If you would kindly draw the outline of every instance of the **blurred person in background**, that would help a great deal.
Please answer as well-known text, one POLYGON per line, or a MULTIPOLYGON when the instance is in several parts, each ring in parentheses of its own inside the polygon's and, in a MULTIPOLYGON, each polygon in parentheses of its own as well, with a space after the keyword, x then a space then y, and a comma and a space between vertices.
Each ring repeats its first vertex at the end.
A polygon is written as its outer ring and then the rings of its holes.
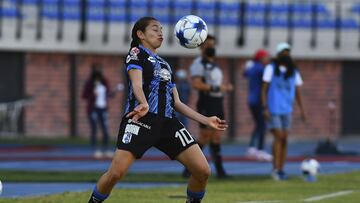
POLYGON ((269 64, 270 60, 269 55, 267 51, 263 49, 259 49, 255 54, 254 58, 246 63, 245 68, 244 75, 248 80, 248 106, 253 118, 255 125, 253 132, 252 132, 248 150, 247 151, 247 156, 261 161, 272 161, 272 155, 264 151, 264 142, 266 130, 266 127, 261 100, 261 95, 262 79, 265 66, 269 64))
POLYGON ((287 180, 288 178, 284 170, 284 166, 287 154, 287 140, 291 124, 294 100, 296 100, 300 108, 301 116, 304 122, 306 120, 305 113, 300 92, 300 86, 304 83, 299 72, 290 55, 290 45, 286 43, 279 43, 276 49, 276 58, 271 64, 267 65, 264 71, 263 77, 262 96, 262 100, 264 115, 268 122, 268 128, 274 136, 273 151, 273 169, 272 176, 274 180, 287 180))
MULTIPOLYGON (((184 69, 178 69, 175 74, 176 78, 176 85, 179 95, 180 99, 184 104, 188 104, 191 91, 191 87, 188 80, 188 74, 186 70, 184 69)), ((180 122, 186 127, 188 127, 188 121, 187 117, 182 114, 178 113, 177 112, 177 116, 180 122)))
MULTIPOLYGON (((214 115, 224 120, 224 108, 223 106, 224 94, 233 90, 233 86, 230 84, 225 84, 223 80, 223 72, 219 66, 215 63, 216 53, 215 45, 216 41, 215 37, 209 34, 205 41, 200 47, 201 55, 195 59, 190 67, 191 75, 191 83, 193 88, 199 92, 199 95, 197 103, 197 110, 202 114, 207 116, 214 115)), ((207 144, 209 144, 211 156, 215 166, 217 178, 227 178, 228 176, 223 166, 223 162, 221 152, 221 136, 222 132, 208 127, 204 125, 200 124, 200 134, 197 139, 200 148, 202 148, 207 144)), ((189 171, 185 169, 182 175, 185 177, 189 176, 189 171)))
POLYGON ((94 158, 102 158, 103 156, 112 157, 113 153, 112 151, 108 149, 109 138, 108 123, 108 110, 107 112, 108 104, 108 100, 111 95, 110 90, 109 84, 107 80, 104 76, 102 72, 102 67, 98 64, 92 64, 92 71, 90 76, 86 82, 82 94, 82 98, 87 101, 87 113, 91 129, 91 133, 90 138, 91 146, 94 150, 94 158), (102 145, 100 148, 97 144, 97 140, 96 136, 97 132, 97 127, 98 123, 100 126, 103 134, 102 139, 102 145))

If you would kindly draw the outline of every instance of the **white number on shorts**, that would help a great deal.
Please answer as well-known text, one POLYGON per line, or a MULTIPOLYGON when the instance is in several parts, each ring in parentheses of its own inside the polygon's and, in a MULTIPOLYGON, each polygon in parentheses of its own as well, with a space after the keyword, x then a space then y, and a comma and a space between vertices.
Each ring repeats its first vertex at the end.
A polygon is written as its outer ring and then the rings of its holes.
POLYGON ((184 147, 188 144, 192 143, 193 141, 194 143, 194 139, 193 138, 188 131, 184 128, 180 129, 180 130, 176 132, 175 137, 180 139, 181 142, 184 147))

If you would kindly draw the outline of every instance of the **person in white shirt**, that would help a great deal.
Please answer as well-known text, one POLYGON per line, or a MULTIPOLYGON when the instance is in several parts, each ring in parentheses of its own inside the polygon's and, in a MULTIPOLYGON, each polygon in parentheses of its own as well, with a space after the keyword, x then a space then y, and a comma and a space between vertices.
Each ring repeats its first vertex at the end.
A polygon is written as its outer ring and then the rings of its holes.
POLYGON ((95 150, 94 155, 95 158, 101 158, 105 155, 112 158, 113 152, 108 149, 109 138, 108 125, 108 110, 107 112, 108 104, 108 98, 111 96, 108 82, 105 78, 102 73, 102 67, 95 63, 92 67, 92 71, 90 76, 86 83, 81 97, 87 101, 87 112, 90 125, 91 129, 91 135, 90 139, 92 148, 95 150), (99 123, 102 130, 103 137, 101 149, 97 145, 97 141, 96 137, 97 129, 97 123, 99 123))
POLYGON ((303 121, 307 120, 306 119, 303 105, 300 92, 300 87, 303 83, 300 73, 290 56, 290 46, 286 43, 280 43, 277 47, 277 57, 274 62, 266 66, 263 76, 262 97, 261 99, 264 111, 264 115, 268 123, 267 122, 268 127, 274 136, 273 151, 273 170, 272 177, 276 180, 287 180, 288 178, 284 171, 284 167, 287 151, 287 139, 291 125, 291 118, 293 110, 293 105, 295 98, 298 103, 303 121))

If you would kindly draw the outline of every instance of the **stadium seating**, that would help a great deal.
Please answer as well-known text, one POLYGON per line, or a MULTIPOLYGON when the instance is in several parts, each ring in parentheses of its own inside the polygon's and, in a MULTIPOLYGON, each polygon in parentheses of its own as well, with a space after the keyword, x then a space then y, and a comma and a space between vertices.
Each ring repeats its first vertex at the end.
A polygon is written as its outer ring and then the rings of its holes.
MULTIPOLYGON (((109 0, 109 13, 106 14, 105 9, 104 0, 88 0, 87 20, 91 22, 103 21, 107 14, 111 23, 126 22, 126 0, 109 0)), ((170 0, 151 0, 151 6, 148 0, 131 0, 129 5, 130 17, 130 22, 135 22, 138 18, 148 15, 148 11, 151 10, 154 17, 158 18, 163 24, 171 23, 170 16, 170 0)), ((193 0, 176 0, 174 3, 174 22, 185 14, 191 13, 194 8, 197 15, 201 16, 209 25, 215 24, 215 16, 217 7, 214 1, 207 1, 203 0, 195 1, 193 6, 193 0)), ((80 20, 81 15, 80 0, 62 0, 64 4, 63 16, 59 11, 59 0, 43 0, 43 9, 42 14, 44 18, 51 20, 56 20, 61 17, 65 20, 80 20)), ((226 26, 237 26, 239 23, 239 11, 240 3, 237 1, 219 1, 219 24, 226 26)), ((310 16, 314 9, 313 4, 305 3, 294 3, 291 8, 293 13, 293 20, 292 25, 296 28, 311 28, 312 25, 310 16)), ((251 27, 260 27, 264 26, 264 13, 266 12, 267 4, 263 3, 249 1, 246 5, 246 18, 245 23, 251 27)), ((288 14, 290 9, 288 3, 271 3, 269 9, 271 18, 270 22, 270 26, 277 28, 284 28, 288 26, 288 14)), ((334 28, 336 25, 335 15, 328 9, 326 4, 316 3, 316 9, 318 20, 317 24, 320 29, 325 29, 334 28)), ((14 18, 20 14, 16 8, 17 0, 3 0, 7 3, 2 9, 2 16, 6 18, 14 18)), ((346 29, 359 29, 358 20, 350 17, 341 19, 340 24, 341 28, 346 29)), ((351 12, 360 14, 360 4, 358 3, 351 6, 351 12)), ((35 5, 40 2, 36 0, 23 0, 23 5, 35 5)))

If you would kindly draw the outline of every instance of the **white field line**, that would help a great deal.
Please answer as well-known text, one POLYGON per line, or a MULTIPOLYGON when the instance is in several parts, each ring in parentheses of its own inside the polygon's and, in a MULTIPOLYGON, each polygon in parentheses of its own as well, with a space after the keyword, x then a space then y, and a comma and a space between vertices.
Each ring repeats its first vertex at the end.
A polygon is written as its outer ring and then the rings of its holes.
MULTIPOLYGON (((326 199, 334 198, 340 196, 342 196, 350 194, 354 192, 353 190, 349 190, 345 191, 341 191, 333 193, 323 195, 315 196, 301 200, 297 200, 300 202, 314 202, 326 199)), ((239 203, 277 203, 286 202, 283 200, 265 200, 263 201, 256 201, 238 202, 239 203)))
POLYGON ((268 201, 264 200, 266 201, 254 201, 240 202, 237 203, 280 203, 285 201, 280 200, 276 200, 268 201))
POLYGON ((346 191, 341 191, 333 193, 322 195, 312 197, 305 199, 304 198, 304 202, 312 202, 319 201, 324 199, 328 199, 340 196, 342 196, 350 194, 354 192, 353 190, 348 190, 346 191))

